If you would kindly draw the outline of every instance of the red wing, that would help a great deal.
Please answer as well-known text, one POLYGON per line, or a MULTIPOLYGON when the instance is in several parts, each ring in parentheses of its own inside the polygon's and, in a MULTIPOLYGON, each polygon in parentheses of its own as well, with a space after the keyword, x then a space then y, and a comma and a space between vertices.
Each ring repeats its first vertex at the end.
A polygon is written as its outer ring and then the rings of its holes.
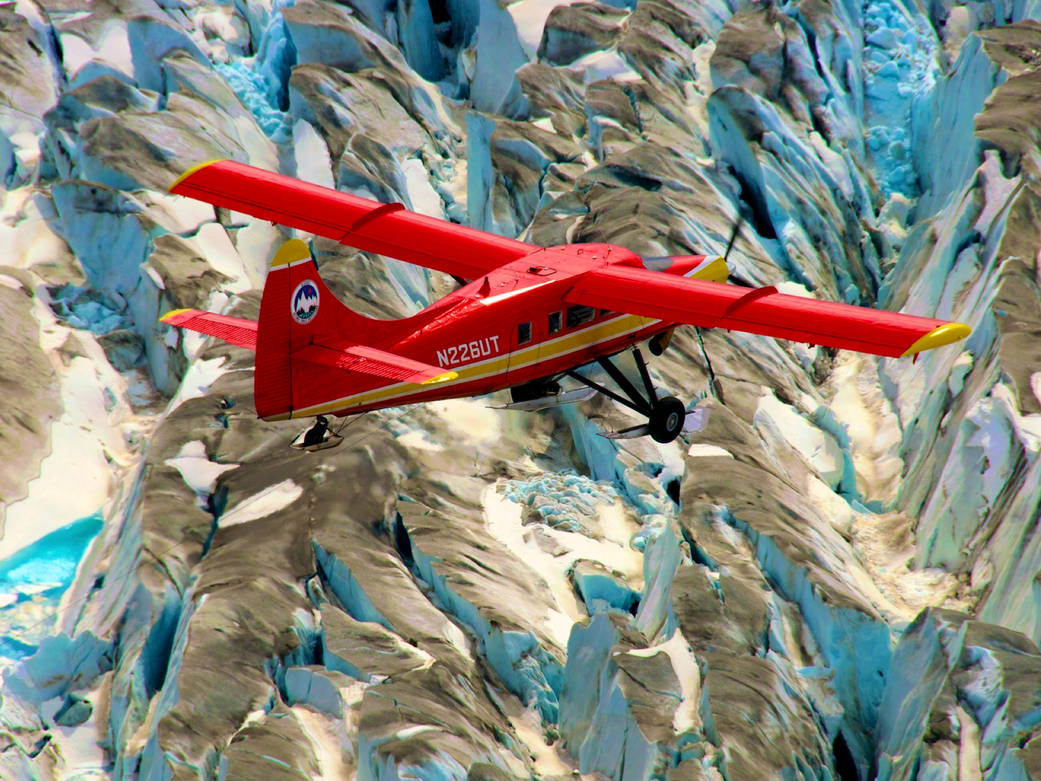
POLYGON ((272 221, 335 240, 347 245, 473 280, 538 248, 533 245, 408 211, 400 204, 384 204, 228 160, 219 160, 206 163, 189 170, 170 187, 171 192, 272 221))
POLYGON ((629 267, 613 266, 590 271, 581 276, 566 297, 567 302, 614 310, 647 317, 710 328, 717 327, 891 357, 905 356, 960 340, 972 331, 967 325, 778 293, 775 287, 745 288, 629 267))
POLYGON ((341 344, 326 343, 309 345, 295 352, 292 357, 348 371, 361 372, 394 381, 402 381, 417 384, 430 384, 456 378, 457 373, 368 346, 345 342, 341 344))
POLYGON ((256 351, 258 322, 245 319, 190 309, 180 309, 169 312, 162 317, 161 321, 170 325, 195 331, 219 338, 226 342, 256 351))

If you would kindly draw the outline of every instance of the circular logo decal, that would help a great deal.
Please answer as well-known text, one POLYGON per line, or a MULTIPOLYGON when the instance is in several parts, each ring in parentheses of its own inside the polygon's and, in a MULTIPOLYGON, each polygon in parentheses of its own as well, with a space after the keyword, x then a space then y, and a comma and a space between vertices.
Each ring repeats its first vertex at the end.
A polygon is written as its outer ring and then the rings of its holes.
POLYGON ((291 310, 293 318, 298 324, 306 324, 313 320, 318 310, 319 304, 319 296, 316 284, 311 280, 305 280, 296 287, 292 297, 291 310))

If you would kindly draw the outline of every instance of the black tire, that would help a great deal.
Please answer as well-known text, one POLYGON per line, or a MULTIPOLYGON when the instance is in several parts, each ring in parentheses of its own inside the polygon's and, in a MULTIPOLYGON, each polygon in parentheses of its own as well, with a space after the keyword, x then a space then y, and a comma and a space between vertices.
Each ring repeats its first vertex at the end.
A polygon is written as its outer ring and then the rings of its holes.
POLYGON ((676 439, 682 431, 686 415, 685 404, 675 397, 670 396, 659 399, 656 403, 649 418, 650 434, 653 439, 660 443, 667 443, 676 439))
POLYGON ((660 356, 664 353, 666 348, 663 342, 662 334, 658 334, 650 339, 648 343, 649 351, 656 357, 660 356))

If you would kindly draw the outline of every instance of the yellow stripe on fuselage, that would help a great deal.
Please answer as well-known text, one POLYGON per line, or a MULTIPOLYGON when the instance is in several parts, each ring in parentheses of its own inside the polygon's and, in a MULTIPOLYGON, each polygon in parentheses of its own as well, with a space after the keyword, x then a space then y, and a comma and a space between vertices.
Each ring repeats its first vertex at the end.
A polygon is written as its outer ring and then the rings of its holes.
MULTIPOLYGON (((482 379, 511 370, 519 370, 541 362, 548 362, 573 352, 590 348, 640 330, 658 321, 634 315, 623 315, 612 320, 594 324, 586 328, 539 344, 457 368, 458 378, 441 383, 438 387, 446 387, 482 379), (539 353, 548 348, 552 351, 539 353)), ((428 389, 408 383, 395 384, 347 396, 328 402, 292 411, 290 415, 280 416, 271 420, 311 416, 426 393, 428 389)))

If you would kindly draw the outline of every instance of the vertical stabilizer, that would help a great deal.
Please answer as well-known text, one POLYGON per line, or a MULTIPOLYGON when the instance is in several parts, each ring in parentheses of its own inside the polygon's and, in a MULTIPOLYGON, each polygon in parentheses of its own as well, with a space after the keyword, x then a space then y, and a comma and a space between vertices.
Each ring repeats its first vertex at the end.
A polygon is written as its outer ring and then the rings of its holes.
POLYGON ((304 383, 311 392, 328 384, 331 391, 342 382, 344 372, 333 369, 322 369, 319 377, 315 366, 293 359, 294 353, 316 342, 344 339, 364 344, 373 340, 381 323, 353 312, 334 296, 321 279, 307 243, 299 239, 289 239, 279 249, 273 258, 263 290, 258 327, 254 394, 258 417, 266 419, 283 419, 292 417, 293 409, 303 406, 294 397, 294 386, 304 383))

